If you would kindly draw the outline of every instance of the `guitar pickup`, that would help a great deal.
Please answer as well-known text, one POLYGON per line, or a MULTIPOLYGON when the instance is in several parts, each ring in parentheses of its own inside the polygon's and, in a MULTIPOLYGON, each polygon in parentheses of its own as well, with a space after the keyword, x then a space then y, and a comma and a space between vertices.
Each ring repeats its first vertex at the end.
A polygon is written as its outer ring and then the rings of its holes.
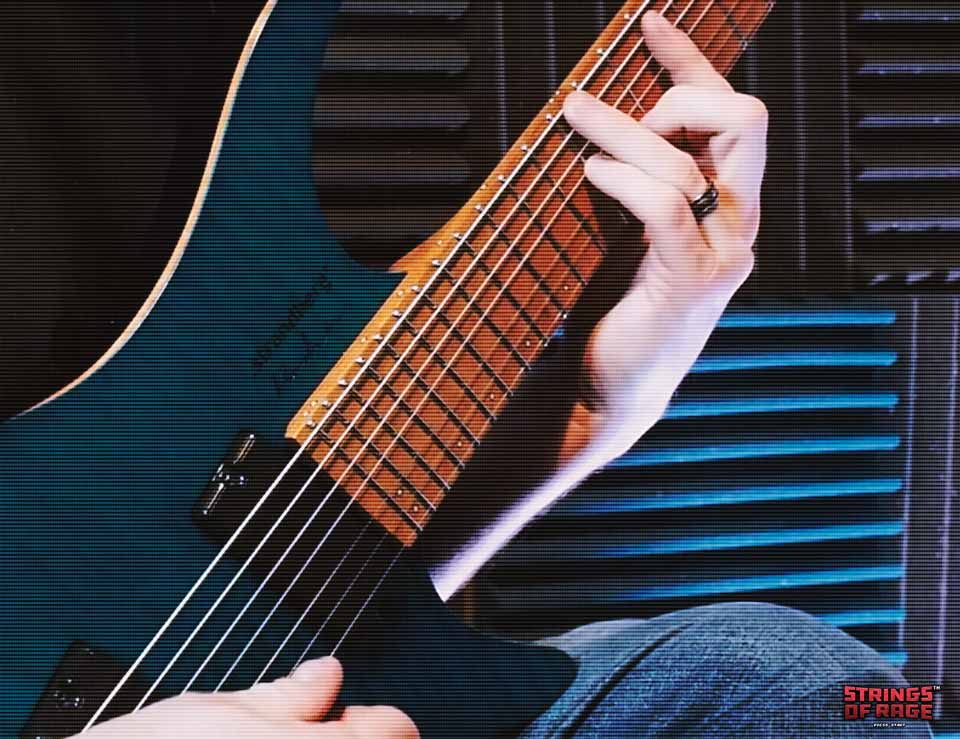
MULTIPOLYGON (((126 669, 107 654, 81 641, 75 641, 69 646, 37 703, 33 712, 19 735, 19 739, 59 739, 80 733, 99 707, 125 675, 126 669)), ((146 683, 134 674, 100 720, 106 720, 129 712, 136 704, 135 696, 144 694, 146 683)))

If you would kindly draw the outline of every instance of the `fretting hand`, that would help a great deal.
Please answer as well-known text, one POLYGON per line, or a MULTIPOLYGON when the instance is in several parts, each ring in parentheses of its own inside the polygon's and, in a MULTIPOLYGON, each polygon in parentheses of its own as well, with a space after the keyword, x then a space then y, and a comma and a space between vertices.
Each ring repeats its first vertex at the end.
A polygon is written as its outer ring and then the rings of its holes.
POLYGON ((760 190, 765 164, 767 112, 758 99, 736 93, 686 35, 653 11, 642 18, 642 30, 652 54, 672 78, 674 85, 639 122, 582 92, 570 94, 563 111, 570 124, 605 153, 588 159, 585 175, 596 188, 617 200, 644 224, 649 249, 624 298, 595 326, 585 354, 583 392, 574 410, 560 456, 562 460, 586 453, 602 463, 627 451, 662 415, 673 393, 699 355, 732 296, 751 273, 755 259, 751 248, 759 232, 760 190), (720 207, 698 224, 689 205, 708 190, 709 181, 714 181, 720 193, 720 207))

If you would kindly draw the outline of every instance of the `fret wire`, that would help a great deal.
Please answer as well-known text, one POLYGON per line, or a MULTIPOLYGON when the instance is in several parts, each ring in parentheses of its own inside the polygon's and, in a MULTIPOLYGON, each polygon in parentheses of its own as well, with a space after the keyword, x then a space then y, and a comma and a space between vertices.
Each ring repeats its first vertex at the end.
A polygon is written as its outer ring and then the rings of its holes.
MULTIPOLYGON (((435 481, 447 490, 451 487, 450 483, 446 481, 436 473, 429 461, 422 457, 421 453, 413 447, 397 432, 390 426, 390 433, 394 436, 394 440, 400 443, 404 450, 410 456, 419 464, 428 475, 435 477, 435 481)), ((348 424, 346 417, 338 411, 335 415, 342 424, 348 424)), ((385 460, 389 460, 387 456, 378 451, 378 455, 385 460)), ((356 395, 358 402, 362 402, 362 396, 356 395)), ((371 438, 368 442, 373 447, 373 441, 371 438)), ((356 434, 363 439, 363 434, 356 434)))
MULTIPOLYGON (((504 380, 500 376, 488 362, 471 343, 468 342, 460 331, 454 326, 450 325, 449 329, 455 332, 455 337, 481 367, 500 387, 502 391, 510 397, 513 397, 513 391, 509 384, 504 380)), ((430 300, 428 296, 424 296, 424 300, 429 308, 436 308, 435 304, 430 300)), ((429 349, 430 345, 423 339, 421 339, 429 349)), ((413 331, 416 328, 407 322, 413 331)))
MULTIPOLYGON (((151 642, 147 646, 130 669, 111 692, 101 703, 97 711, 87 724, 86 728, 93 724, 102 714, 105 708, 110 705, 120 689, 127 683, 132 672, 143 660, 159 639, 167 630, 172 621, 181 611, 187 601, 185 600, 174 612, 151 642)), ((138 710, 153 692, 157 685, 192 639, 196 632, 195 629, 187 642, 173 658, 154 684, 146 693, 144 697, 134 710, 138 710)), ((188 600, 196 589, 205 580, 208 573, 209 568, 195 587, 187 595, 188 600)), ((633 22, 631 17, 631 22, 614 43, 618 42, 633 22)), ((206 622, 209 612, 204 618, 197 629, 206 622)), ((596 70, 594 68, 589 76, 593 75, 596 70)), ((301 449, 308 447, 309 441, 301 449)), ((211 566, 219 561, 219 556, 211 566)), ((220 602, 219 598, 214 607, 220 602)))
POLYGON ((734 19, 730 10, 726 4, 726 0, 714 0, 723 12, 726 20, 737 36, 743 48, 745 48, 749 44, 749 40, 745 35, 741 28, 737 24, 734 19))
POLYGON ((441 370, 440 377, 444 372, 448 373, 461 388, 469 400, 475 405, 487 416, 489 420, 495 420, 496 416, 476 394, 470 386, 462 379, 457 371, 437 353, 429 361, 434 361, 440 366, 441 370))
MULTIPOLYGON (((523 210, 527 212, 531 220, 541 232, 542 236, 541 240, 545 238, 556 251, 562 254, 563 250, 557 241, 555 236, 548 230, 544 229, 542 224, 539 220, 537 214, 531 209, 529 204, 522 198, 517 197, 512 187, 508 186, 508 191, 512 193, 523 210)), ((566 259, 569 268, 574 277, 584 286, 586 282, 570 261, 566 259)), ((488 212, 485 216, 502 239, 505 235, 501 227, 491 217, 488 212)), ((516 248, 515 244, 509 248, 516 248)))
MULTIPOLYGON (((389 467, 390 471, 394 474, 432 509, 437 509, 430 499, 399 470, 390 458, 380 451, 371 438, 367 440, 361 432, 352 431, 357 436, 374 450, 373 456, 377 459, 382 461, 389 467)), ((415 459, 425 472, 432 476, 436 475, 427 461, 420 456, 418 452, 408 445, 398 436, 398 440, 407 447, 408 454, 415 459)), ((320 435, 324 437, 325 441, 336 453, 345 456, 349 462, 349 454, 339 446, 333 447, 332 438, 329 433, 322 429, 320 435)), ((445 492, 449 491, 450 485, 437 475, 436 480, 445 487, 445 492)), ((346 419, 339 412, 337 416, 341 419, 340 423, 345 423, 346 419)))
MULTIPOLYGON (((419 386, 424 393, 434 398, 434 400, 451 420, 462 429, 464 433, 468 434, 472 441, 479 446, 480 441, 466 425, 460 420, 459 415, 449 408, 445 400, 429 388, 429 386, 424 387, 424 381, 408 366, 406 371, 413 375, 413 382, 419 386)), ((398 353, 389 345, 385 345, 386 352, 401 365, 407 364, 398 353)), ((386 384, 389 393, 396 394, 396 390, 386 384)))
MULTIPOLYGON (((544 167, 536 156, 532 154, 531 159, 548 183, 552 184, 558 193, 565 198, 566 204, 563 206, 573 213, 576 219, 598 248, 602 250, 603 237, 599 232, 595 231, 587 216, 582 213, 572 198, 573 192, 569 196, 561 187, 562 182, 558 182, 550 172, 550 165, 544 167)), ((562 257, 584 287, 587 281, 578 273, 575 265, 566 257, 562 257)), ((579 156, 583 164, 586 165, 586 160, 579 156)))
MULTIPOLYGON (((432 510, 436 510, 436 507, 424 493, 401 471, 397 467, 389 457, 379 450, 371 438, 368 443, 375 453, 376 457, 383 460, 389 469, 405 486, 410 488, 432 510)), ((432 477, 444 488, 444 492, 448 492, 451 484, 446 482, 433 470, 431 465, 415 450, 404 442, 408 453, 426 473, 432 477)))
MULTIPOLYGON (((467 303, 464 310, 470 310, 478 314, 479 321, 485 323, 498 339, 517 359, 526 370, 530 368, 529 362, 513 343, 508 336, 504 335, 499 327, 486 312, 478 307, 470 295, 463 290, 462 286, 458 287, 455 284, 454 288, 467 303)), ((482 270, 489 276, 493 275, 491 268, 479 259, 472 265, 482 270)), ((466 241, 460 238, 457 243, 464 246, 472 256, 477 255, 472 246, 466 241)))
MULTIPOLYGON (((470 251, 471 255, 476 255, 476 253, 471 246, 467 243, 465 239, 461 238, 457 240, 459 241, 459 245, 463 246, 467 246, 468 250, 470 251)), ((499 334, 502 338, 502 332, 499 331, 499 328, 494 328, 495 334, 499 334)), ((417 377, 417 384, 421 386, 422 390, 422 383, 417 377)), ((519 354, 519 351, 518 353, 514 347, 514 353, 519 354)), ((556 220, 556 213, 553 220, 556 220)), ((691 7, 696 3, 691 3, 691 7)), ((574 192, 576 192, 576 188, 575 186, 574 192)), ((485 271, 489 271, 488 267, 485 271)), ((525 365, 527 360, 524 360, 525 365)), ((643 46, 641 44, 637 46, 643 46)), ((487 267, 484 264, 483 267, 487 267)), ((559 315, 557 319, 560 319, 559 315)), ((445 404, 441 404, 444 406, 445 408, 445 404)), ((436 393, 431 393, 434 395, 436 393)))
MULTIPOLYGON (((587 281, 569 258, 565 254, 562 258, 566 265, 570 275, 573 276, 582 287, 586 286, 587 281)), ((567 208, 582 227, 583 223, 583 219, 579 216, 579 211, 572 207, 567 208)), ((553 237, 549 241, 557 253, 563 255, 563 250, 553 237)), ((508 186, 507 190, 514 198, 517 202, 521 202, 521 199, 512 186, 508 186)), ((534 276, 539 278, 539 274, 536 270, 536 268, 531 265, 530 269, 534 276)), ((568 309, 557 301, 558 306, 565 310, 568 309)), ((523 205, 524 209, 531 213, 529 206, 523 205)), ((544 174, 548 182, 552 182, 548 175, 544 174)), ((557 190, 561 195, 565 195, 558 187, 557 190)), ((556 296, 551 296, 553 297, 556 303, 556 296)), ((532 157, 530 161, 536 161, 532 157)), ((547 287, 550 287, 547 282, 547 287)))
MULTIPOLYGON (((529 368, 529 364, 523 355, 516 348, 512 346, 510 341, 504 342, 509 345, 513 354, 519 357, 523 367, 529 368)), ((455 417, 453 414, 451 414, 445 403, 440 398, 439 402, 440 406, 444 409, 448 416, 455 417)), ((414 383, 421 387, 421 390, 423 390, 423 384, 421 379, 414 373, 413 375, 414 383)), ((434 394, 429 388, 425 391, 429 397, 431 395, 437 397, 435 392, 434 394)), ((499 335, 503 338, 501 333, 497 327, 494 327, 494 334, 499 335)), ((627 28, 620 35, 618 41, 627 35, 627 28)), ((402 360, 393 352, 397 361, 402 363, 402 360)), ((459 242, 462 247, 465 242, 462 238, 459 242)), ((629 25, 628 26, 633 24, 633 19, 629 25)), ((485 320, 484 316, 481 320, 485 320)), ((467 246, 468 250, 471 247, 467 246)))
MULTIPOLYGON (((365 471, 364 467, 339 446, 332 447, 336 455, 343 457, 348 466, 348 470, 356 469, 365 479, 363 484, 369 484, 385 502, 389 502, 394 508, 398 509, 401 514, 421 532, 424 528, 405 510, 397 502, 393 500, 393 496, 383 489, 379 482, 372 474, 365 471)), ((417 490, 419 498, 420 493, 417 490)))
MULTIPOLYGON (((542 171, 544 171, 544 169, 537 159, 536 159, 535 155, 531 154, 530 159, 535 162, 538 168, 542 171)), ((581 225, 587 226, 586 219, 580 218, 581 225)), ((583 181, 581 178, 581 181, 574 186, 574 193, 577 189, 583 181)), ((628 89, 632 97, 636 98, 631 89, 632 85, 626 89, 628 89)), ((517 197, 515 193, 509 185, 507 189, 511 191, 515 198, 517 197)), ((555 180, 549 176, 549 172, 546 172, 546 175, 552 183, 555 180)), ((636 78, 642 77, 642 71, 636 75, 634 82, 636 81, 636 78)), ((705 15, 706 11, 700 17, 697 21, 698 24, 705 15)), ((558 250, 558 254, 565 254, 564 250, 558 250)), ((475 248, 471 244, 470 249, 475 252, 475 248)), ((711 44, 716 37, 716 33, 711 40, 711 44)), ((695 3, 691 3, 690 7, 694 7, 695 3)), ((563 176, 565 177, 569 173, 565 172, 563 176)), ((659 72, 656 76, 659 77, 659 72)), ((639 106, 639 100, 638 103, 639 106)), ((709 6, 708 9, 709 11, 709 6)), ((561 192, 562 194, 562 189, 561 192)))
MULTIPOLYGON (((374 405, 369 407, 368 411, 378 423, 386 426, 390 434, 405 447, 409 455, 418 453, 389 422, 387 418, 381 415, 374 405)), ((465 466, 463 461, 447 447, 429 426, 420 419, 422 424, 421 429, 435 441, 439 450, 444 453, 455 466, 461 469, 465 466)), ((350 392, 361 406, 366 400, 356 389, 351 389, 350 392)), ((370 367, 368 371, 377 383, 382 381, 378 373, 370 367)), ((425 467, 432 467, 425 458, 423 463, 425 467)))
MULTIPOLYGON (((447 493, 452 486, 452 483, 442 477, 433 467, 427 459, 405 439, 400 435, 395 433, 395 441, 399 442, 409 456, 422 467, 425 472, 447 493)), ((388 459, 385 455, 383 459, 388 459)))
MULTIPOLYGON (((483 260, 479 260, 470 265, 484 272, 493 283, 497 287, 503 291, 505 296, 524 317, 530 328, 539 333, 539 329, 533 319, 527 315, 523 306, 512 293, 507 290, 505 285, 483 260)), ((467 302, 475 301, 475 297, 471 295, 462 285, 458 285, 454 276, 446 267, 440 270, 446 273, 446 277, 452 281, 453 289, 467 302)), ((464 239, 463 243, 472 253, 476 253, 472 244, 464 239)), ((424 296, 429 306, 436 309, 436 305, 430 301, 429 296, 424 296)), ((523 364, 529 368, 524 357, 523 364)), ((479 307, 474 306, 475 311, 480 311, 479 307)))
MULTIPOLYGON (((409 415, 425 434, 431 438, 438 448, 454 466, 462 470, 466 467, 464 461, 451 450, 430 426, 421 418, 413 413, 413 409, 405 401, 401 401, 406 408, 405 412, 409 415)), ((379 424, 385 426, 395 439, 406 445, 408 454, 415 450, 400 434, 386 418, 380 414, 375 405, 371 405, 367 410, 379 424)), ((383 378, 372 368, 366 368, 366 372, 370 373, 376 382, 383 382, 383 378)), ((351 390, 355 400, 362 405, 365 400, 356 390, 351 390)), ((338 414, 342 418, 342 414, 338 414)))
MULTIPOLYGON (((536 164, 538 168, 542 171, 544 171, 543 167, 536 158, 534 154, 531 153, 530 157, 536 164)), ((707 9, 704 13, 703 13, 697 21, 698 25, 702 20, 703 18, 709 10, 709 5, 707 9)), ((573 193, 577 192, 580 185, 583 181, 581 178, 581 182, 574 186, 574 188, 573 193)), ((634 83, 636 79, 642 77, 643 73, 643 69, 639 72, 638 72, 635 78, 634 83)), ((632 90, 632 84, 626 89, 628 89, 632 97, 636 98, 632 90)), ((695 1, 693 4, 692 2, 685 12, 686 12, 695 5, 695 1)), ((508 187, 507 189, 512 191, 514 195, 515 198, 516 196, 515 191, 511 190, 513 189, 508 187)), ((548 178, 552 181, 554 181, 552 177, 549 177, 549 172, 547 172, 547 174, 548 178)), ((558 250, 559 255, 560 254, 564 254, 564 250, 558 250)), ((472 251, 476 252, 475 248, 471 245, 470 247, 472 251)), ((580 218, 581 222, 585 222, 586 219, 581 219, 580 218)), ((716 33, 711 41, 712 42, 716 37, 716 33)), ((640 106, 642 107, 642 103, 638 101, 637 101, 640 106)), ((564 173, 564 177, 566 177, 567 173, 564 173)), ((657 77, 659 77, 659 73, 658 72, 657 77)), ((642 96, 645 98, 646 96, 647 95, 642 96)), ((649 87, 648 90, 650 89, 649 87)))
MULTIPOLYGON (((352 621, 335 646, 334 652, 336 651, 346 638, 352 626, 352 621)), ((387 566, 386 571, 381 577, 380 582, 384 580, 392 568, 392 563, 387 566)), ((313 644, 322 632, 323 628, 322 626, 321 629, 310 643, 313 644)), ((300 658, 302 660, 310 650, 310 644, 300 658)), ((372 596, 368 596, 367 600, 361 608, 360 611, 361 613, 372 596)), ((380 543, 382 543, 386 538, 385 534, 380 543)), ((356 617, 355 615, 354 622, 359 616, 359 611, 356 617)))
MULTIPOLYGON (((526 310, 509 291, 500 278, 484 264, 481 268, 488 274, 495 287, 502 290, 505 296, 523 316, 525 321, 539 337, 544 342, 547 338, 540 329, 536 322, 529 315, 526 310)), ((504 242, 509 250, 518 246, 509 240, 497 226, 496 222, 487 216, 496 233, 500 232, 494 237, 504 242)), ((527 262, 521 267, 528 271, 534 278, 538 287, 543 281, 536 267, 527 262)), ((567 310, 551 292, 547 283, 547 290, 543 291, 547 296, 549 300, 553 301, 560 310, 567 310)), ((476 247, 466 241, 466 243, 475 251, 476 247)))
MULTIPOLYGON (((483 401, 476 397, 472 389, 467 382, 462 379, 457 371, 448 365, 445 359, 438 353, 437 348, 432 347, 424 338, 419 335, 415 327, 407 321, 404 321, 411 332, 413 333, 415 342, 420 341, 431 353, 431 357, 426 361, 435 361, 441 368, 440 377, 445 372, 449 372, 457 384, 461 385, 467 395, 488 417, 491 420, 495 419, 495 414, 487 408, 483 401)), ((512 395, 508 387, 507 392, 512 395)), ((499 376, 495 379, 500 380, 499 376)))
MULTIPOLYGON (((338 650, 340 646, 346 638, 350 631, 353 624, 359 617, 372 597, 372 593, 363 604, 355 617, 353 622, 349 625, 334 648, 334 653, 338 650)), ((323 625, 313 639, 301 656, 298 665, 306 656, 319 636, 326 624, 323 625)), ((378 582, 378 585, 383 582, 391 570, 396 559, 394 559, 388 566, 378 582)), ((381 545, 386 538, 385 534, 381 539, 380 543, 381 545)))

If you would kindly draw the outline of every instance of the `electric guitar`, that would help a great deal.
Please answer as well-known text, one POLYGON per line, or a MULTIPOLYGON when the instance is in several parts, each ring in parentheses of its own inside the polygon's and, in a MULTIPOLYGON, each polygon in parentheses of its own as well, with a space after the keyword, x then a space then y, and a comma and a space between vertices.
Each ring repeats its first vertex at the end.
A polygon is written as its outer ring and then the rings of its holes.
POLYGON ((477 193, 450 222, 388 272, 373 272, 350 260, 331 235, 314 191, 311 169, 313 101, 325 36, 337 3, 323 0, 269 0, 255 23, 236 67, 192 209, 164 272, 135 318, 110 350, 85 373, 44 403, 0 426, 0 538, 5 599, 0 615, 0 736, 62 737, 184 690, 232 690, 286 674, 303 659, 334 651, 346 664, 345 702, 393 704, 413 717, 424 737, 492 737, 515 734, 559 696, 575 675, 575 664, 560 651, 484 637, 446 612, 417 559, 417 540, 526 373, 575 304, 605 256, 606 237, 584 180, 581 164, 592 151, 561 116, 564 95, 580 88, 637 117, 655 103, 669 81, 645 50, 638 20, 651 7, 685 30, 721 71, 728 72, 771 8, 768 0, 629 0, 477 193))

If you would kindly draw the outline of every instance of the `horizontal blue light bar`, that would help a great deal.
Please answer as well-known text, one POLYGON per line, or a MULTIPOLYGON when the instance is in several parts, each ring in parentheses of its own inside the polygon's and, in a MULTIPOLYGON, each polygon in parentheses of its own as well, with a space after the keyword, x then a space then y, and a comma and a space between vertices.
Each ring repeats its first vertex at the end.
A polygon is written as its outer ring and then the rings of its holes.
POLYGON ((934 731, 934 739, 960 739, 960 731, 940 732, 934 731))
POLYGON ((685 446, 662 449, 637 450, 626 454, 612 462, 609 467, 614 469, 671 464, 680 464, 724 460, 779 456, 864 452, 894 450, 900 446, 900 437, 896 435, 861 435, 846 437, 823 437, 792 439, 776 439, 746 442, 735 442, 685 446))
POLYGON ((905 610, 896 608, 889 609, 872 609, 854 610, 821 615, 817 616, 823 621, 837 627, 847 627, 901 623, 905 621, 905 610))
POLYGON ((904 526, 902 519, 858 524, 768 530, 764 531, 745 531, 723 534, 659 539, 622 544, 612 544, 592 545, 583 541, 572 540, 566 543, 545 545, 529 544, 518 549, 517 557, 525 561, 560 560, 605 560, 688 553, 798 544, 804 543, 838 541, 896 536, 902 533, 904 526))
POLYGON ((856 177, 857 181, 861 183, 892 182, 908 182, 930 180, 949 180, 960 179, 960 166, 938 165, 940 166, 927 166, 901 167, 895 166, 867 168, 858 173, 856 177))
POLYGON ((896 311, 876 309, 844 310, 839 310, 760 311, 732 310, 725 314, 717 324, 722 328, 784 328, 815 326, 878 326, 895 324, 897 317, 896 311))
POLYGON ((677 493, 633 495, 622 497, 620 491, 611 491, 605 495, 600 491, 583 491, 561 501, 551 512, 551 516, 599 515, 700 507, 720 505, 736 505, 744 503, 877 494, 893 494, 899 492, 903 482, 897 478, 878 478, 874 479, 771 485, 677 493))
POLYGON ((693 374, 785 368, 810 367, 890 367, 898 361, 898 354, 894 351, 803 351, 801 352, 774 352, 703 356, 696 362, 691 371, 693 374))
POLYGON ((866 8, 857 15, 857 22, 864 23, 883 23, 902 24, 907 23, 918 24, 951 23, 960 23, 960 12, 950 7, 938 8, 928 7, 906 8, 881 8, 866 8))
POLYGON ((685 599, 700 599, 714 596, 746 594, 752 592, 774 591, 837 586, 862 583, 895 582, 903 578, 904 568, 899 562, 890 564, 822 570, 791 571, 763 574, 725 577, 709 580, 689 581, 681 574, 672 581, 662 581, 658 584, 632 584, 628 581, 569 581, 558 584, 493 585, 491 593, 504 611, 518 611, 569 606, 569 593, 575 593, 578 605, 594 607, 617 604, 685 599))
POLYGON ((649 586, 624 590, 624 600, 659 600, 756 591, 788 589, 846 584, 850 583, 898 580, 903 576, 903 566, 898 564, 881 566, 848 568, 741 577, 699 582, 649 586))
POLYGON ((857 121, 857 127, 862 130, 901 128, 926 128, 955 127, 960 126, 960 114, 955 114, 944 112, 930 112, 928 113, 893 113, 864 115, 857 121))
POLYGON ((952 62, 917 61, 913 62, 881 62, 861 64, 856 71, 858 76, 868 76, 883 77, 896 75, 917 77, 918 76, 960 75, 960 63, 952 62))
POLYGON ((944 234, 960 232, 960 217, 934 216, 913 216, 886 218, 868 218, 863 221, 863 228, 866 235, 873 236, 882 236, 886 234, 920 234, 936 232, 944 234))
POLYGON ((819 394, 743 397, 726 399, 696 400, 679 400, 671 403, 664 415, 665 419, 679 419, 766 413, 798 412, 820 410, 865 409, 895 409, 899 402, 899 396, 895 393, 844 393, 842 394, 819 394))

